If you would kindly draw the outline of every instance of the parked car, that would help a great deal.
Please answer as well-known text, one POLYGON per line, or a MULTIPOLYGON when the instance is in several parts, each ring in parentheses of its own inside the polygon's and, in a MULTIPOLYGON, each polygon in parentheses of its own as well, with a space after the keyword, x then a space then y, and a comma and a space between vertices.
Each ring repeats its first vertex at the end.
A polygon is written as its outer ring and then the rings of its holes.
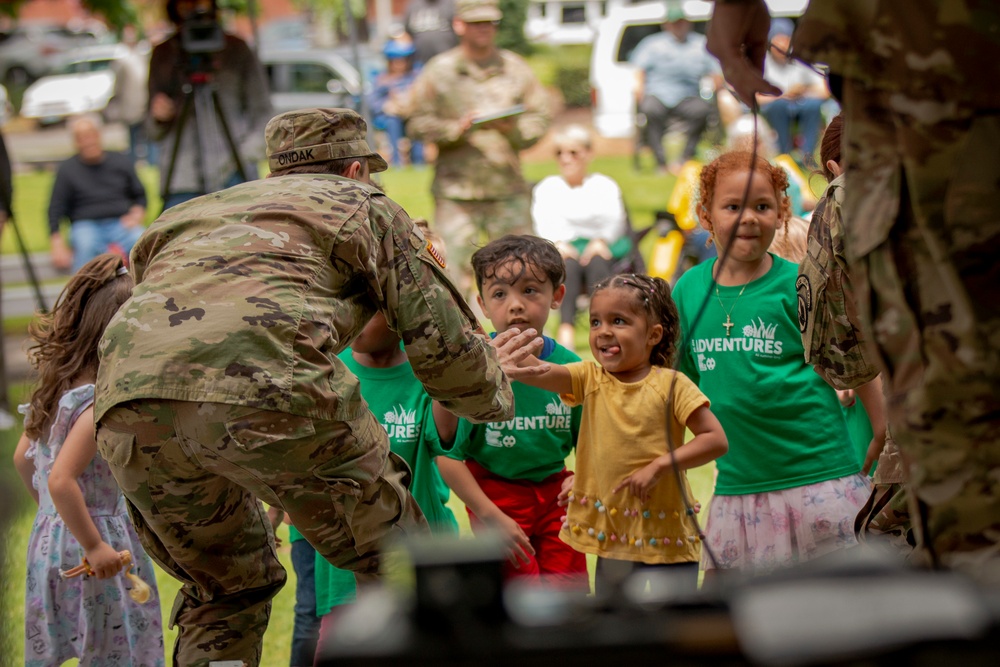
MULTIPOLYGON (((668 3, 658 1, 613 8, 598 27, 591 58, 590 79, 594 127, 600 135, 610 137, 630 137, 634 134, 636 107, 634 90, 635 82, 634 68, 629 63, 629 57, 642 39, 659 31, 667 13, 668 3)), ((697 32, 704 33, 715 3, 698 0, 676 1, 673 6, 681 6, 697 32)), ((765 0, 772 16, 796 17, 802 15, 808 0, 765 0)))
POLYGON ((23 86, 50 72, 58 65, 65 54, 76 48, 95 45, 112 40, 107 30, 99 24, 94 24, 78 29, 47 22, 22 21, 9 31, 0 32, 0 80, 7 86, 23 86))
POLYGON ((343 57, 330 50, 277 50, 261 52, 260 59, 269 82, 272 105, 276 114, 297 109, 316 107, 347 107, 357 109, 362 91, 361 80, 355 67, 343 57))
POLYGON ((88 47, 75 50, 71 56, 64 57, 62 64, 57 66, 57 73, 40 78, 25 90, 21 106, 21 117, 35 119, 44 124, 54 123, 73 115, 84 113, 104 113, 113 94, 115 86, 114 60, 127 56, 128 48, 121 44, 88 47))

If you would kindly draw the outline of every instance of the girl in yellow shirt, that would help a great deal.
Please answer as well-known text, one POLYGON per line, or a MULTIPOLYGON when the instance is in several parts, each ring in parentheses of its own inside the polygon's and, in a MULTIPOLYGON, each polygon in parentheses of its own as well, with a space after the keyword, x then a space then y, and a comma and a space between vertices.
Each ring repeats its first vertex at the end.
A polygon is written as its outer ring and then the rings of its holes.
POLYGON ((574 481, 566 493, 568 512, 561 538, 579 551, 598 555, 595 583, 599 595, 607 585, 609 575, 617 578, 634 567, 671 568, 690 589, 696 588, 701 546, 692 516, 694 504, 684 470, 705 464, 725 454, 729 444, 720 424, 709 408, 709 401, 687 377, 671 369, 679 336, 679 317, 666 280, 642 275, 616 275, 596 285, 590 300, 590 348, 596 360, 549 366, 543 374, 520 381, 559 393, 568 405, 583 405, 574 481), (608 561, 625 561, 627 566, 608 566, 608 561), (684 444, 685 427, 695 436, 684 444))

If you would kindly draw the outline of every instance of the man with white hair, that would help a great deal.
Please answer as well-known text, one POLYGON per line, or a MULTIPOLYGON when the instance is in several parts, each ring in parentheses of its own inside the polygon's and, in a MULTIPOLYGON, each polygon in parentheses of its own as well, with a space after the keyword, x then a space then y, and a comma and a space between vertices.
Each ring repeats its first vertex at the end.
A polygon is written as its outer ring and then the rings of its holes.
POLYGON ((71 120, 70 127, 77 153, 59 166, 53 187, 48 212, 52 263, 59 269, 77 270, 93 257, 108 251, 115 251, 127 255, 142 233, 147 202, 145 190, 139 179, 131 159, 126 154, 104 151, 98 117, 82 116, 71 120), (70 245, 66 244, 60 229, 63 218, 70 220, 70 245))

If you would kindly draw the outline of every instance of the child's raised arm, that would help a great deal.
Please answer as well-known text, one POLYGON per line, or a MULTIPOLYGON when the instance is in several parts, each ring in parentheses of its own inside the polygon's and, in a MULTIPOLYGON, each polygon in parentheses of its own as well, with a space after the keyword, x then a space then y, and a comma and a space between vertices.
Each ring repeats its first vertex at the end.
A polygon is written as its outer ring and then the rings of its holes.
POLYGON ((694 410, 687 419, 686 426, 695 436, 690 441, 674 449, 673 456, 668 452, 660 456, 644 467, 628 476, 614 488, 613 494, 625 487, 629 487, 631 494, 644 501, 648 499, 649 493, 672 464, 682 471, 703 465, 720 457, 728 451, 728 440, 719 421, 705 404, 694 410))
POLYGON ((35 468, 33 461, 27 459, 26 455, 30 445, 30 441, 26 435, 22 434, 15 451, 14 458, 14 465, 29 493, 37 505, 39 501, 38 491, 33 487, 33 479, 35 468))
POLYGON ((879 457, 885 445, 886 433, 885 400, 880 376, 876 376, 876 378, 856 388, 855 392, 864 407, 873 430, 873 437, 866 451, 866 457, 861 471, 867 475, 879 457))
POLYGON ((458 425, 458 417, 446 409, 437 401, 432 401, 432 414, 436 431, 439 439, 446 450, 452 445, 456 436, 458 425))
POLYGON ((93 407, 84 411, 72 426, 53 464, 48 481, 49 491, 56 509, 63 521, 83 548, 87 560, 98 579, 108 578, 117 574, 123 565, 117 551, 103 540, 88 511, 78 480, 97 454, 93 407))
POLYGON ((569 370, 562 365, 546 363, 532 355, 525 358, 520 364, 519 369, 534 369, 534 374, 521 376, 511 375, 511 378, 528 385, 562 395, 573 393, 572 378, 569 370))
POLYGON ((521 380, 526 377, 538 375, 544 373, 549 364, 541 363, 534 355, 543 347, 543 340, 532 327, 521 331, 515 327, 502 332, 498 333, 491 341, 491 346, 495 348, 500 366, 509 377, 514 380, 521 380))

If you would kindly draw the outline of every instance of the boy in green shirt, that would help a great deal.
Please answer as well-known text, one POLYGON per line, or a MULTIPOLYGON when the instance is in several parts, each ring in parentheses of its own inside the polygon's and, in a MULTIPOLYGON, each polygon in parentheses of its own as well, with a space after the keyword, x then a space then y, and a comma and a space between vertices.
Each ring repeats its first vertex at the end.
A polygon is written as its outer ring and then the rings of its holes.
MULTIPOLYGON (((516 417, 508 422, 475 425, 458 419, 454 447, 438 462, 443 478, 467 506, 474 533, 485 525, 500 530, 512 546, 508 575, 546 575, 573 585, 587 585, 586 557, 558 538, 566 510, 558 504, 561 492, 572 484, 572 473, 565 468, 565 459, 576 445, 582 409, 566 407, 557 394, 514 382, 516 417)), ((531 235, 507 235, 484 246, 472 258, 478 291, 478 303, 499 334, 513 327, 522 331, 532 327, 541 335, 550 311, 558 309, 565 294, 565 265, 553 243, 531 235)), ((545 362, 563 364, 581 359, 549 337, 542 336, 543 346, 537 357, 545 362)), ((442 432, 447 431, 447 413, 435 407, 435 417, 442 432)))
MULTIPOLYGON (((350 348, 338 356, 359 380, 362 393, 370 409, 388 433, 391 451, 404 459, 412 470, 412 479, 409 488, 434 532, 458 533, 458 526, 452 511, 446 506, 451 494, 435 464, 435 457, 443 455, 443 445, 434 424, 430 398, 414 375, 405 353, 401 348, 399 335, 389 328, 384 317, 379 312, 366 326, 350 348)), ((321 639, 328 631, 334 621, 331 611, 337 606, 351 602, 357 597, 353 572, 336 568, 317 554, 315 560, 316 614, 323 618, 320 630, 321 639)))

